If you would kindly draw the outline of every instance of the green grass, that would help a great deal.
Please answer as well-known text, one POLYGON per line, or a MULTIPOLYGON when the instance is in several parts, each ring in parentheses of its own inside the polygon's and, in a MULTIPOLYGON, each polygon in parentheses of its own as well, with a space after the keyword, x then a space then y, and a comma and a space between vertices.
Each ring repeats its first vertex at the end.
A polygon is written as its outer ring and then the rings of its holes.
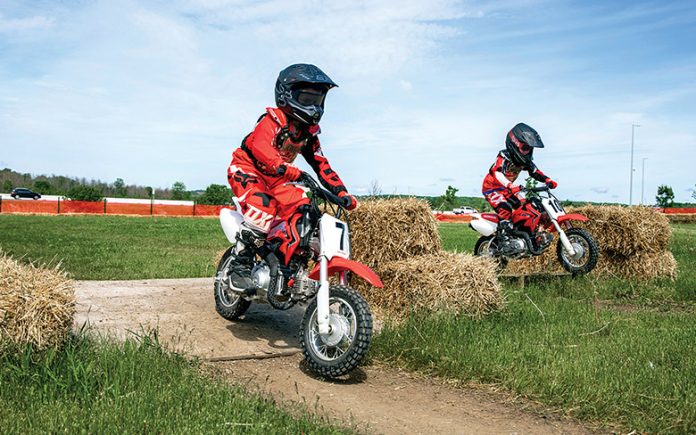
MULTIPOLYGON (((630 430, 685 433, 696 431, 696 359, 694 355, 696 336, 696 225, 675 225, 671 248, 679 265, 679 278, 674 281, 662 279, 642 283, 609 278, 533 278, 524 289, 503 281, 509 307, 503 312, 477 320, 460 317, 415 317, 401 326, 389 325, 373 344, 372 356, 409 369, 460 380, 495 383, 517 394, 534 399, 577 417, 630 430)), ((113 279, 212 276, 211 258, 228 244, 215 219, 24 216, 0 216, 0 247, 14 255, 41 261, 62 259, 65 268, 78 279, 113 279)), ((440 224, 444 249, 470 252, 477 238, 476 233, 463 224, 440 224)))
MULTIPOLYGON (((615 279, 561 278, 533 279, 523 290, 507 281, 504 286, 509 306, 505 311, 479 320, 446 316, 414 317, 401 326, 390 325, 375 339, 373 357, 413 370, 459 380, 492 383, 580 418, 608 425, 617 424, 626 430, 689 433, 696 431, 696 359, 694 353, 696 338, 696 251, 696 226, 680 225, 674 227, 674 236, 671 248, 679 264, 680 276, 676 281, 666 280, 639 283, 615 279)), ((446 249, 470 251, 477 236, 464 225, 446 224, 440 227, 446 249)))
POLYGON ((277 407, 274 401, 246 393, 240 389, 215 380, 202 373, 196 364, 162 350, 156 342, 147 337, 139 341, 132 340, 119 344, 74 337, 62 350, 34 353, 28 347, 16 353, 0 354, 0 425, 3 433, 285 433, 349 433, 350 430, 332 426, 327 422, 300 412, 289 413, 277 407))
POLYGON ((76 279, 105 280, 157 278, 204 277, 213 275, 215 256, 229 245, 217 219, 162 217, 158 218, 110 216, 37 216, 0 214, 0 249, 16 257, 41 263, 61 261, 64 269, 76 279))

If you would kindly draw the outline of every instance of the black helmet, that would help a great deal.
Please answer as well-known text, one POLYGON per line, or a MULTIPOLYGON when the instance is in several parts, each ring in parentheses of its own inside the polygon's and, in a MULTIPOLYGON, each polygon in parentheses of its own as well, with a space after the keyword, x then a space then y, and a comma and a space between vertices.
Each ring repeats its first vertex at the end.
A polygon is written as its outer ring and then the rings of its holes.
POLYGON ((507 151, 513 162, 519 165, 528 166, 533 162, 533 148, 543 148, 544 145, 537 131, 531 127, 523 123, 518 123, 508 132, 505 143, 507 151))
POLYGON ((324 101, 327 91, 337 86, 327 75, 316 66, 309 64, 294 64, 281 71, 276 82, 275 91, 275 99, 277 106, 287 114, 300 121, 307 124, 318 124, 323 114, 324 108, 324 101))

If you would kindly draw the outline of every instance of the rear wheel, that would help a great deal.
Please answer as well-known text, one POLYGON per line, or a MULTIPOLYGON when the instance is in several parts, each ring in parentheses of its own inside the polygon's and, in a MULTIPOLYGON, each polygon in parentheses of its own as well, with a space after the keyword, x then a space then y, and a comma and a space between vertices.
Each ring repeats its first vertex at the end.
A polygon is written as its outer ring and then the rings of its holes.
POLYGON ((495 234, 488 236, 481 236, 477 241, 474 248, 474 254, 477 256, 488 257, 493 259, 497 262, 499 270, 504 269, 507 264, 507 258, 500 256, 496 256, 494 253, 497 249, 495 238, 496 240, 496 235, 495 234))
POLYGON ((572 256, 566 251, 560 239, 557 245, 557 255, 558 259, 564 268, 566 270, 574 275, 583 275, 592 271, 597 263, 599 255, 599 248, 597 243, 593 237, 587 230, 579 228, 571 228, 565 232, 575 252, 572 256))
POLYGON ((216 274, 214 286, 215 308, 219 315, 228 320, 236 320, 245 313, 251 304, 251 302, 242 298, 241 294, 233 291, 229 285, 229 270, 231 265, 234 260, 234 247, 230 247, 223 255, 219 263, 216 274))
POLYGON ((332 378, 344 375, 355 369, 366 355, 372 338, 372 318, 368 305, 362 296, 351 288, 346 286, 337 285, 330 287, 329 307, 330 311, 330 325, 331 329, 329 334, 320 334, 317 318, 317 298, 313 300, 305 312, 300 333, 300 343, 308 366, 315 373, 323 377, 332 378))

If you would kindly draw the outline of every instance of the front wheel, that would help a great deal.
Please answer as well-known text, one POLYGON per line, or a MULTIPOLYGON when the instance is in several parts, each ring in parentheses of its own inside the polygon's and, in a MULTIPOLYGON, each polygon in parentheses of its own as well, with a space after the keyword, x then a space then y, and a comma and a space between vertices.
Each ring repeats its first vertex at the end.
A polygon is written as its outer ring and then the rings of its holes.
POLYGON ((241 295, 231 290, 229 286, 229 270, 231 265, 234 260, 234 247, 230 247, 223 255, 219 263, 216 273, 214 288, 215 308, 219 315, 228 320, 236 320, 246 312, 252 302, 243 299, 241 295))
POLYGON ((319 333, 317 302, 316 297, 311 303, 305 312, 300 333, 300 343, 308 366, 315 373, 323 377, 332 378, 344 375, 355 369, 366 355, 372 338, 372 317, 368 305, 362 296, 353 289, 346 286, 336 285, 330 287, 329 305, 330 311, 330 333, 325 335, 319 333))
POLYGON ((564 269, 574 275, 583 275, 592 271, 597 263, 599 255, 599 248, 597 243, 593 237, 587 230, 579 228, 571 228, 565 232, 572 246, 575 251, 575 255, 571 256, 565 249, 559 238, 557 246, 557 256, 564 269))

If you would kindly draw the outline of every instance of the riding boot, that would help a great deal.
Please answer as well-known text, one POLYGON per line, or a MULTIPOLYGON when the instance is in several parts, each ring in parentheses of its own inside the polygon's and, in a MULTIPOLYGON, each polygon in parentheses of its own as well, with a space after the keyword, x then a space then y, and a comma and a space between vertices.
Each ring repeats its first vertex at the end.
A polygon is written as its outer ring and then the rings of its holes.
POLYGON ((266 235, 243 225, 238 237, 244 243, 244 248, 236 255, 235 259, 231 262, 229 270, 230 284, 235 290, 242 291, 249 293, 254 293, 256 288, 251 277, 251 272, 258 245, 265 241, 266 235))

